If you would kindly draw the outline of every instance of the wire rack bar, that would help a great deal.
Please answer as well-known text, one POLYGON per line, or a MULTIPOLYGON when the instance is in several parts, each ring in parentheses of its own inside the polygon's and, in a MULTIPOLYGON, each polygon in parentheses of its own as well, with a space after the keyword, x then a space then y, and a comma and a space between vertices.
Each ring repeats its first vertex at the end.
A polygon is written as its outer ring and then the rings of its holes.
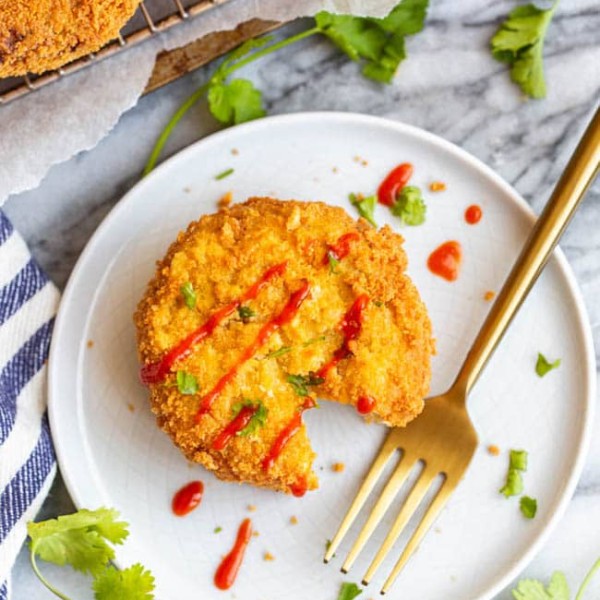
POLYGON ((39 76, 33 76, 29 75, 11 80, 9 85, 3 85, 0 89, 0 106, 22 97, 48 85, 61 78, 81 70, 94 63, 121 52, 179 24, 190 18, 214 8, 229 0, 197 0, 186 6, 182 0, 172 0, 173 6, 173 12, 159 19, 153 17, 152 0, 143 0, 140 4, 137 15, 141 15, 145 26, 131 32, 126 35, 122 33, 114 40, 97 52, 82 57, 56 70, 47 72, 39 76))

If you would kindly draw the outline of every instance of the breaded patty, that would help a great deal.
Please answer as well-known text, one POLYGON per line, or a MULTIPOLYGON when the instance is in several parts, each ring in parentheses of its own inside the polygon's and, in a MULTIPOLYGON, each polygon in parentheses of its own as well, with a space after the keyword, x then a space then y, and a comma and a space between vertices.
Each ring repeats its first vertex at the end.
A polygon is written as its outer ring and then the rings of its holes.
POLYGON ((0 77, 23 75, 30 73, 39 73, 59 67, 79 57, 96 51, 118 35, 120 30, 136 9, 141 0, 79 0, 75 2, 68 0, 7 0, 0 2, 0 77))
POLYGON ((249 483, 299 495, 319 485, 311 466, 315 456, 302 421, 302 411, 312 407, 317 397, 354 406, 368 418, 403 427, 421 412, 430 381, 430 359, 433 349, 430 320, 416 289, 405 273, 407 262, 402 237, 387 227, 377 231, 361 219, 355 222, 343 209, 316 202, 282 201, 266 198, 254 198, 191 223, 168 250, 135 313, 143 380, 148 384, 152 409, 159 425, 188 458, 205 466, 222 479, 249 483))

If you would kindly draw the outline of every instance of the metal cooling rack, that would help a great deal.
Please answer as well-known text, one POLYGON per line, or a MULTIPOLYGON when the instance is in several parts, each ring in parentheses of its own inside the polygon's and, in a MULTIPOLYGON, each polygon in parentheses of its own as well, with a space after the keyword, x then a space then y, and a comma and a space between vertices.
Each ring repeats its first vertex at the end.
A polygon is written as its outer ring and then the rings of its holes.
POLYGON ((68 75, 87 67, 103 59, 123 51, 183 22, 192 17, 225 3, 228 0, 170 0, 171 4, 154 0, 142 0, 136 13, 122 31, 117 39, 107 45, 97 52, 80 58, 56 70, 49 71, 41 75, 28 75, 23 77, 0 79, 0 106, 41 88, 68 75))

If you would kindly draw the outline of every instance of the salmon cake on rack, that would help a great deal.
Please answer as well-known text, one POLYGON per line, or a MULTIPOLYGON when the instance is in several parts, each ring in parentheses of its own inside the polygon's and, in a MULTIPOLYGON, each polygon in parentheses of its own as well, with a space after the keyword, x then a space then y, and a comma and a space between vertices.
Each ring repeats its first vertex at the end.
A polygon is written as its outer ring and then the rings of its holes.
POLYGON ((135 313, 142 382, 149 386, 151 406, 159 425, 189 460, 202 464, 222 479, 253 484, 301 496, 319 485, 312 467, 314 456, 302 418, 303 412, 316 406, 318 398, 351 405, 367 419, 403 427, 421 412, 430 381, 430 359, 434 349, 430 321, 416 288, 406 274, 407 261, 402 238, 388 227, 376 230, 362 219, 355 221, 342 209, 317 202, 283 201, 267 198, 255 198, 192 222, 169 248, 135 313))

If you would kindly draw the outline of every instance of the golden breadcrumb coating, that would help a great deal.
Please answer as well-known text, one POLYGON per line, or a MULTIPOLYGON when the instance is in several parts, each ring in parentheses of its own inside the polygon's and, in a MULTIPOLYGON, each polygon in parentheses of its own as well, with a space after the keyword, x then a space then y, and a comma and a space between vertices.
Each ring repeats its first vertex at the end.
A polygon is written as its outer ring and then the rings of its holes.
POLYGON ((134 13, 141 0, 2 0, 0 4, 0 77, 23 75, 30 73, 39 73, 62 66, 79 57, 96 51, 118 35, 119 31, 134 13))
POLYGON ((266 198, 255 198, 192 222, 170 247, 138 307, 135 317, 140 360, 144 365, 157 362, 191 332, 202 326, 216 310, 236 300, 272 266, 287 261, 286 270, 267 284, 247 305, 255 315, 242 320, 235 312, 187 356, 176 363, 163 382, 150 384, 150 401, 159 425, 188 458, 205 466, 222 479, 246 482, 290 493, 302 480, 308 490, 319 485, 312 468, 314 455, 304 426, 292 437, 270 469, 264 470, 263 461, 278 436, 295 417, 305 400, 288 381, 288 375, 317 373, 343 344, 342 320, 359 295, 368 296, 359 336, 348 344, 351 353, 326 374, 324 383, 308 388, 314 396, 356 406, 362 396, 372 399, 373 409, 367 418, 402 427, 420 413, 430 382, 430 357, 434 350, 429 317, 416 289, 405 273, 407 262, 402 237, 387 227, 377 231, 361 219, 356 223, 343 209, 316 202, 282 201, 266 198), (244 349, 252 344, 262 326, 273 319, 305 281, 311 289, 292 321, 273 334, 217 397, 209 413, 195 420, 202 398, 238 360, 244 349), (268 411, 265 423, 248 436, 236 435, 222 451, 211 449, 214 440, 234 418, 234 404, 246 400, 261 401, 268 411), (347 255, 336 264, 328 264, 326 251, 348 232, 354 236, 347 255), (198 382, 198 395, 181 395, 175 382, 177 369, 192 374, 198 382), (190 281, 196 294, 196 306, 191 310, 182 298, 181 286, 190 281))

